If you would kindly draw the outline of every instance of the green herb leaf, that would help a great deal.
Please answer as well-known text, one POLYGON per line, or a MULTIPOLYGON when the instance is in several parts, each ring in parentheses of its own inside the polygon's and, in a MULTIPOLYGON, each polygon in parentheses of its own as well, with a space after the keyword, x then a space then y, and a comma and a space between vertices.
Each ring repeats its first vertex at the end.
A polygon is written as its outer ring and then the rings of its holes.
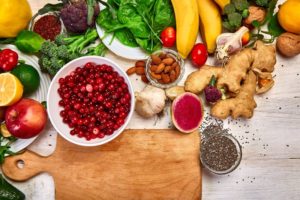
POLYGON ((264 7, 268 5, 269 1, 270 0, 257 0, 255 1, 256 5, 264 7))
POLYGON ((248 9, 249 5, 248 1, 246 0, 232 0, 232 1, 234 5, 237 10, 242 11, 245 9, 248 9))
POLYGON ((224 14, 228 14, 227 15, 235 12, 236 11, 235 6, 231 3, 229 4, 227 4, 224 8, 224 14))
POLYGON ((274 11, 276 7, 278 0, 271 0, 268 5, 268 7, 266 17, 263 23, 261 24, 265 24, 269 22, 273 16, 274 15, 274 11))
POLYGON ((229 24, 234 27, 237 28, 241 26, 242 19, 242 15, 238 13, 233 13, 228 15, 229 24))
POLYGON ((260 27, 260 23, 256 20, 255 19, 252 23, 252 25, 256 28, 260 27))
POLYGON ((273 16, 269 22, 268 26, 268 30, 271 35, 275 37, 277 37, 283 33, 285 32, 283 28, 280 25, 278 21, 277 15, 279 14, 276 14, 274 15, 273 16))

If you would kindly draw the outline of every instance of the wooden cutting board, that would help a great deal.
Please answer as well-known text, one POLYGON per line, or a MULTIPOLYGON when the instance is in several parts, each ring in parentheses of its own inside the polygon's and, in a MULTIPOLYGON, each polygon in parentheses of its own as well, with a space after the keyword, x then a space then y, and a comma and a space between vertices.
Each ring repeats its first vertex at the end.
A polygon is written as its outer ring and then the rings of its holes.
POLYGON ((201 198, 201 170, 199 158, 200 138, 197 132, 187 135, 181 134, 174 130, 126 130, 121 135, 111 142, 105 145, 98 147, 81 147, 70 143, 58 136, 57 146, 56 150, 52 156, 48 157, 41 157, 29 151, 19 155, 7 158, 2 168, 4 174, 10 178, 17 181, 24 181, 42 172, 49 172, 54 178, 56 189, 56 199, 59 200, 95 200, 162 200, 192 200, 201 198), (24 168, 19 168, 17 164, 19 160, 24 162, 24 168))

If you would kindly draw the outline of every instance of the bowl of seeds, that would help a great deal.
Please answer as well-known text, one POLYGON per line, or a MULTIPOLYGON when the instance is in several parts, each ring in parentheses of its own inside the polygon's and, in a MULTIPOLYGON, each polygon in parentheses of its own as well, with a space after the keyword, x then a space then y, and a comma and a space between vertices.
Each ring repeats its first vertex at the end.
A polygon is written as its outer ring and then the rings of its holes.
POLYGON ((203 166, 211 172, 215 174, 222 175, 227 174, 231 172, 238 167, 241 161, 242 156, 242 152, 241 147, 238 141, 232 135, 225 133, 217 133, 219 134, 214 134, 204 138, 201 143, 201 154, 200 159, 203 166))

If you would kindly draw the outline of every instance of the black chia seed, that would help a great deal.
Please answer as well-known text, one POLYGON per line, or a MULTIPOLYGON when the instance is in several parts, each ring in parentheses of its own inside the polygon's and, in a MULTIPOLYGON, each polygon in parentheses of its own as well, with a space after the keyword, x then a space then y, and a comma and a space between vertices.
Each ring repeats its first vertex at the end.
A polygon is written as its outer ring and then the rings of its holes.
POLYGON ((230 169, 236 162, 238 158, 238 151, 236 146, 232 140, 221 134, 216 134, 216 135, 209 137, 206 141, 202 143, 201 151, 202 157, 203 162, 212 169, 216 171, 224 171, 230 169))

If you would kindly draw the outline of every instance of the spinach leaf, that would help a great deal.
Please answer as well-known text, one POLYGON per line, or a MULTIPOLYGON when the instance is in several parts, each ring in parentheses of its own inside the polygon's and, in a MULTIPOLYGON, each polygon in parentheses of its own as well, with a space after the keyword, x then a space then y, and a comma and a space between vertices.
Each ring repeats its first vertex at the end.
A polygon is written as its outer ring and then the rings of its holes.
POLYGON ((153 29, 159 33, 165 28, 169 26, 171 26, 175 27, 175 19, 173 9, 170 1, 168 0, 157 0, 154 9, 154 22, 155 26, 153 26, 153 29))
POLYGON ((138 14, 136 10, 132 5, 128 4, 121 4, 121 5, 118 11, 118 18, 119 20, 122 24, 126 24, 127 27, 127 29, 128 27, 135 37, 140 38, 150 38, 150 30, 147 25, 143 19, 141 15, 138 14))
POLYGON ((123 44, 127 46, 134 47, 138 47, 138 45, 133 34, 126 28, 119 30, 115 32, 115 37, 123 44))
POLYGON ((99 25, 106 30, 106 32, 110 33, 115 31, 127 27, 125 26, 119 22, 117 18, 114 19, 112 13, 108 10, 110 9, 106 8, 100 12, 99 16, 98 16, 96 21, 98 25, 99 25))

